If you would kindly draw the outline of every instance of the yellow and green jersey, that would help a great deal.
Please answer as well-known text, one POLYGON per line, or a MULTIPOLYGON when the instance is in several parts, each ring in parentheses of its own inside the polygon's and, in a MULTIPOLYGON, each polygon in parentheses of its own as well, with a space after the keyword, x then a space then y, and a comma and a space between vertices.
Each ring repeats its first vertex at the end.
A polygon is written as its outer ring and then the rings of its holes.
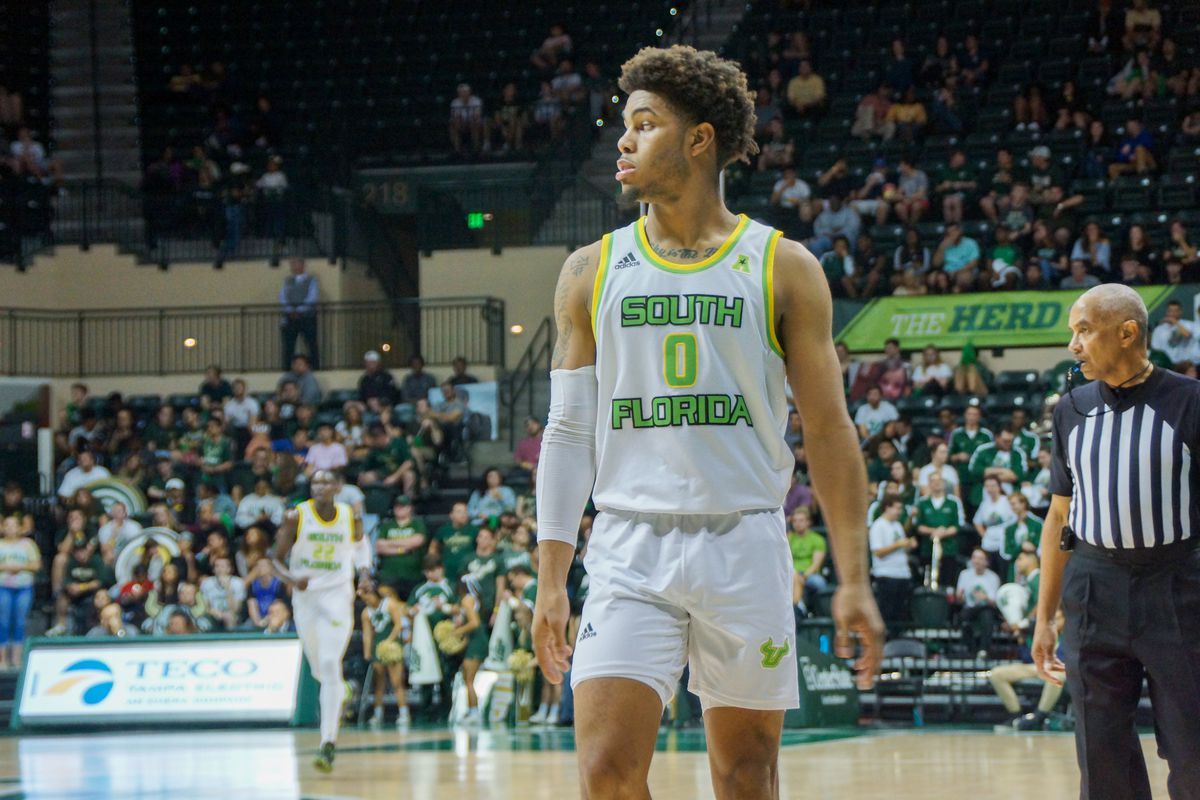
POLYGON ((742 216, 727 240, 704 260, 691 264, 674 263, 654 253, 646 237, 645 218, 603 237, 592 299, 598 389, 597 478, 593 495, 597 508, 649 513, 721 514, 780 507, 787 490, 795 459, 783 438, 788 415, 783 351, 774 326, 773 261, 781 233, 742 216))

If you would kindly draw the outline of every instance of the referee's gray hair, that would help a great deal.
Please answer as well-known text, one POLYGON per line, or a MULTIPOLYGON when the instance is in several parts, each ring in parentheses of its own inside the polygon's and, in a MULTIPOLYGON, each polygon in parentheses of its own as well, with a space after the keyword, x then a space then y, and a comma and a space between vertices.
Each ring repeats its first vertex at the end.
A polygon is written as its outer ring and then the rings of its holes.
POLYGON ((1138 325, 1143 347, 1149 345, 1149 319, 1148 310, 1143 299, 1133 288, 1120 284, 1102 284, 1087 291, 1079 300, 1088 299, 1101 315, 1116 322, 1133 321, 1138 325))

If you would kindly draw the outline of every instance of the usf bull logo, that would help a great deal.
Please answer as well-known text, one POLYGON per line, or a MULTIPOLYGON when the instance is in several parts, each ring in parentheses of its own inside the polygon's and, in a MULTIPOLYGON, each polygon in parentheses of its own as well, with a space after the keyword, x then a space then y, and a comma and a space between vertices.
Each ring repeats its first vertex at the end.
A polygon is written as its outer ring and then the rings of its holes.
POLYGON ((784 637, 784 643, 780 646, 774 645, 773 638, 769 638, 760 646, 759 650, 763 657, 761 663, 763 668, 768 669, 774 669, 781 663, 782 659, 790 653, 790 645, 787 637, 784 637))
POLYGON ((750 274, 751 270, 750 271, 749 257, 744 254, 739 254, 736 258, 735 262, 732 268, 734 272, 740 272, 746 274, 750 274))

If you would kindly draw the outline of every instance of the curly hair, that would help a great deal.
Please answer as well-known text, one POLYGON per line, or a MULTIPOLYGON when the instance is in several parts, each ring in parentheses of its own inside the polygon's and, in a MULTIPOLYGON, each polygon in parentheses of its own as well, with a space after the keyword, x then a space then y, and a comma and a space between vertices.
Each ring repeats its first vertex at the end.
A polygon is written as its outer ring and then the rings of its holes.
POLYGON ((618 86, 627 95, 638 90, 645 90, 661 96, 678 112, 694 124, 708 121, 715 129, 718 163, 720 169, 735 160, 748 161, 759 149, 754 137, 756 120, 754 95, 748 87, 746 76, 737 63, 722 58, 712 51, 701 51, 689 46, 675 45, 668 48, 645 47, 623 64, 618 86))

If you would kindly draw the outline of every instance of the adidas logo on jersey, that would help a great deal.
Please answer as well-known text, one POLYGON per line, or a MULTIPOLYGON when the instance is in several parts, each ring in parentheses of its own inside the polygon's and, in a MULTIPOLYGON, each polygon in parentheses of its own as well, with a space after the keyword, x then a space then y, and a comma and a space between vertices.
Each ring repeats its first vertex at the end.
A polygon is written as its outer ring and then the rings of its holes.
POLYGON ((634 256, 632 252, 627 252, 613 267, 617 270, 640 265, 640 261, 634 256))
POLYGON ((581 642, 594 637, 598 635, 597 634, 590 621, 579 635, 579 641, 581 642))

